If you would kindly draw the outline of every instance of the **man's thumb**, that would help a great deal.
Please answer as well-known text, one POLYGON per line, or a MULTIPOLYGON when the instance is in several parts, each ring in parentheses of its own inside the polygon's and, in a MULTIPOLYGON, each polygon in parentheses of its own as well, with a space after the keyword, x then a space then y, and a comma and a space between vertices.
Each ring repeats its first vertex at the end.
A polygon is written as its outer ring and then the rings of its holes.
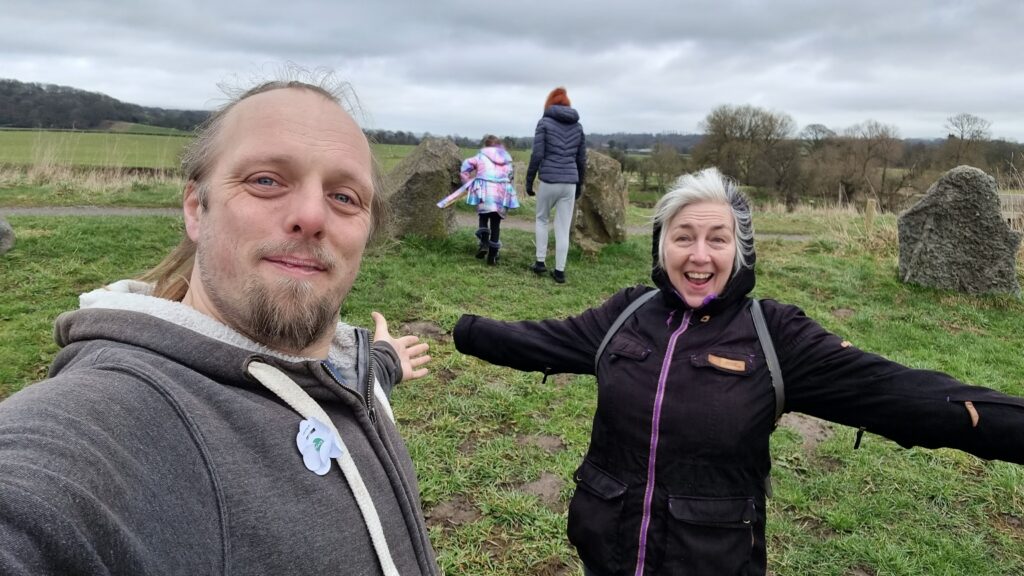
POLYGON ((389 336, 387 322, 384 316, 378 312, 374 311, 370 313, 374 321, 375 329, 374 339, 377 340, 385 338, 389 336))

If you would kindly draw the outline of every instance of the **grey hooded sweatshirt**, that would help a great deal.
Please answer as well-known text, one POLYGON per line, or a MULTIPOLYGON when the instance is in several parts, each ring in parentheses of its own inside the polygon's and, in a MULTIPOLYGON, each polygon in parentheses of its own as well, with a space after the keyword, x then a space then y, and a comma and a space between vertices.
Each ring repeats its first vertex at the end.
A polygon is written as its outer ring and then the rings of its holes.
POLYGON ((328 362, 282 356, 185 305, 140 294, 138 283, 120 283, 129 292, 97 291, 82 296, 83 309, 60 316, 54 332, 61 349, 46 380, 25 388, 0 404, 0 574, 383 574, 379 551, 382 547, 402 576, 439 573, 424 523, 413 466, 392 419, 386 392, 370 371, 377 370, 388 384, 401 379, 393 349, 374 346, 373 360, 367 331, 339 323, 328 362), (384 542, 372 544, 365 500, 357 503, 351 483, 334 460, 324 476, 309 470, 296 443, 304 418, 252 376, 254 365, 275 367, 319 404, 337 429, 377 515, 384 542))

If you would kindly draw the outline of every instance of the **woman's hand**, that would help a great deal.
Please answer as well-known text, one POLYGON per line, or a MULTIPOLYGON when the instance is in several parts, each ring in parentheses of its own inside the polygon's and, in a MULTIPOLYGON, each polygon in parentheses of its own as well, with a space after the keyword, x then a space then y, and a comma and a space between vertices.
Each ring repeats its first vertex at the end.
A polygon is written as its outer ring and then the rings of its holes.
POLYGON ((385 317, 377 311, 370 312, 375 324, 374 340, 387 342, 394 348, 399 357, 402 370, 402 382, 426 376, 429 371, 424 366, 432 357, 426 354, 429 348, 428 343, 417 343, 420 337, 413 335, 402 336, 396 339, 390 335, 385 317))

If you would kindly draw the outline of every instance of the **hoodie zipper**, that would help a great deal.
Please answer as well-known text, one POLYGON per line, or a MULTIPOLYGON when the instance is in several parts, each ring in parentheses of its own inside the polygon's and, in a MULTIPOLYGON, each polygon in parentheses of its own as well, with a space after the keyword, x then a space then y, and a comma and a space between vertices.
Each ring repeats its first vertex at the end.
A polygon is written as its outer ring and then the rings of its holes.
POLYGON ((650 522, 652 498, 655 481, 655 473, 656 455, 659 437, 660 415, 670 366, 677 339, 687 330, 693 310, 687 310, 684 314, 679 328, 671 335, 661 369, 652 415, 651 437, 649 452, 647 476, 643 505, 643 512, 639 538, 638 552, 635 576, 642 576, 645 564, 647 534, 650 522))
MULTIPOLYGON (((365 351, 365 355, 367 367, 364 391, 364 401, 370 421, 375 424, 377 420, 373 395, 374 391, 373 383, 374 377, 372 354, 373 337, 371 333, 364 331, 356 330, 358 340, 361 332, 367 335, 365 351)), ((360 348, 361 353, 364 349, 360 348)))
MULTIPOLYGON (((377 419, 373 394, 374 393, 373 386, 374 375, 372 358, 370 352, 372 349, 372 337, 370 337, 366 348, 367 366, 367 372, 365 382, 365 392, 361 398, 367 411, 371 423, 376 424, 377 419)), ((334 382, 343 387, 345 387, 341 380, 335 373, 332 367, 327 362, 321 362, 321 366, 334 382)), ((358 331, 356 333, 357 342, 361 340, 358 331)))

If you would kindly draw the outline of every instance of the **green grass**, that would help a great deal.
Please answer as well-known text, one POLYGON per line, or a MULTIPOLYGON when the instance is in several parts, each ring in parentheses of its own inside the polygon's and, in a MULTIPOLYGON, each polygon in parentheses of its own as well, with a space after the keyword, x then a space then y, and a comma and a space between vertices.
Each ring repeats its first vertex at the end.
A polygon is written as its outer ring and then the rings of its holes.
POLYGON ((56 349, 50 327, 59 313, 76 308, 78 295, 117 278, 130 277, 156 264, 180 238, 181 219, 158 217, 8 217, 17 235, 14 249, 0 257, 0 398, 43 376, 56 349))
POLYGON ((145 168, 158 169, 176 167, 181 149, 189 141, 188 137, 105 132, 72 132, 4 130, 0 132, 0 164, 45 166, 58 165, 145 168))
POLYGON ((155 126, 126 122, 113 122, 107 129, 108 132, 139 134, 164 135, 175 136, 183 136, 192 137, 192 132, 172 128, 155 126))
MULTIPOLYGON (((0 130, 0 165, 61 166, 178 169, 181 150, 191 138, 191 134, 177 130, 127 123, 115 123, 108 132, 55 131, 35 130, 0 130)), ((394 168, 415 146, 405 145, 373 144, 372 147, 385 173, 394 168)), ((528 162, 530 150, 510 150, 515 161, 528 162)), ((466 158, 478 152, 477 148, 461 148, 459 157, 466 158)))
MULTIPOLYGON (((460 523, 434 523, 430 535, 447 575, 553 574, 565 565, 578 572, 576 557, 565 539, 565 508, 572 490, 571 475, 587 447, 595 396, 591 377, 561 376, 547 379, 492 366, 459 354, 447 337, 432 342, 431 376, 399 386, 394 398, 396 414, 417 467, 426 512, 455 501, 475 515, 460 523), (558 499, 550 507, 520 488, 547 472, 563 480, 558 499), (545 450, 529 441, 538 437, 556 437, 564 448, 545 450)), ((769 566, 775 575, 920 574, 995 575, 1024 574, 1024 466, 984 462, 954 450, 905 450, 880 437, 867 435, 860 450, 852 450, 854 431, 837 426, 837 434, 806 454, 796 433, 782 427, 773 437, 776 497, 769 504, 769 566)), ((788 231, 825 230, 808 242, 759 241, 757 295, 798 304, 821 323, 862 348, 913 366, 943 370, 964 380, 1024 396, 1024 356, 1019 352, 1024 328, 1024 303, 1011 297, 974 297, 904 285, 896 281, 895 225, 884 221, 866 238, 856 216, 835 217, 829 224, 774 213, 754 221, 760 231, 771 221, 788 231), (839 307, 854 311, 850 318, 833 315, 839 307)), ((394 333, 411 321, 428 321, 448 332, 462 313, 478 313, 505 319, 563 317, 597 304, 623 286, 648 281, 649 240, 641 235, 589 258, 572 249, 567 269, 568 283, 560 286, 526 271, 533 258, 532 233, 506 228, 500 266, 488 268, 472 256, 476 242, 468 228, 440 242, 411 238, 368 254, 359 278, 341 313, 348 322, 369 326, 371 309, 385 313, 394 333)), ((55 350, 50 335, 56 314, 75 307, 78 293, 139 272, 156 262, 177 240, 180 220, 173 218, 11 218, 19 243, 0 262, 0 394, 10 393, 43 376, 55 350)))
POLYGON ((182 183, 174 179, 135 179, 124 176, 115 176, 100 185, 91 185, 72 171, 55 182, 42 185, 32 185, 22 182, 16 183, 6 186, 0 184, 0 206, 6 207, 93 206, 116 207, 181 208, 182 183))

